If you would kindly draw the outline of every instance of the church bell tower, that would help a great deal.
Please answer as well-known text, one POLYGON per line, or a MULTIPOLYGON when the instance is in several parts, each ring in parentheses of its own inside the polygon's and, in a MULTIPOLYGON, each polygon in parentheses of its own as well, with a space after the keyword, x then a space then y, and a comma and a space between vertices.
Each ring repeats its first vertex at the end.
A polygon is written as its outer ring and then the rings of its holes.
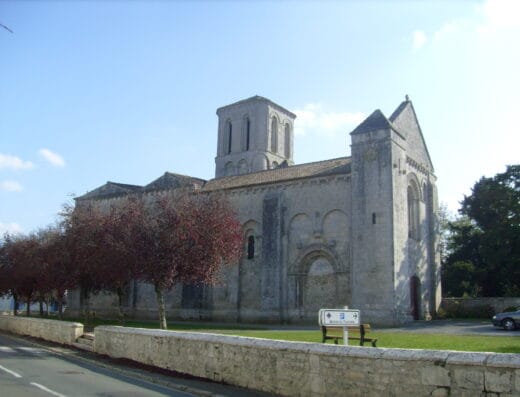
POLYGON ((266 98, 255 96, 217 109, 218 121, 218 139, 215 174, 215 178, 251 173, 275 168, 282 166, 293 165, 293 140, 294 122, 296 115, 266 98))

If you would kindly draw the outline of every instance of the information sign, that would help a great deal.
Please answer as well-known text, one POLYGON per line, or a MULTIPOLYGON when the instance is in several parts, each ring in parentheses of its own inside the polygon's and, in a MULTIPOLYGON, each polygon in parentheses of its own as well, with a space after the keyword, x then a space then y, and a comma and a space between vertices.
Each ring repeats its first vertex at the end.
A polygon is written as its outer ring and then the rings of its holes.
POLYGON ((360 310, 342 309, 320 309, 319 314, 319 326, 355 326, 360 324, 360 310))

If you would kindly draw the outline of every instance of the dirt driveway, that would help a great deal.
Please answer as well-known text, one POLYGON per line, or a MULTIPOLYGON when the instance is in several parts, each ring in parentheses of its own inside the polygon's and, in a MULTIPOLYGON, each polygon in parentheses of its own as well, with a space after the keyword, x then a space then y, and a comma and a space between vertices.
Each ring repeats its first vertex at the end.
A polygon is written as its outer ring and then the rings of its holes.
POLYGON ((490 320, 434 320, 430 321, 416 321, 412 323, 404 325, 398 328, 378 328, 376 332, 408 332, 419 333, 442 334, 455 334, 478 335, 501 336, 518 336, 520 340, 520 330, 510 331, 506 331, 501 328, 495 327, 492 325, 490 320))

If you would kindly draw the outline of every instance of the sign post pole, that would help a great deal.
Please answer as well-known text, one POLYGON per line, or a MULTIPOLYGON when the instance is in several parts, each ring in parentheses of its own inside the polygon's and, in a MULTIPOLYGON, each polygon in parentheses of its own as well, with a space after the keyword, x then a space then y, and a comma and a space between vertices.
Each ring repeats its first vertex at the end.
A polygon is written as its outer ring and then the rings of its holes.
MULTIPOLYGON (((343 328, 343 337, 344 345, 347 345, 348 347, 348 328, 346 324, 343 328)), ((344 309, 347 310, 348 310, 348 306, 344 306, 344 309)))

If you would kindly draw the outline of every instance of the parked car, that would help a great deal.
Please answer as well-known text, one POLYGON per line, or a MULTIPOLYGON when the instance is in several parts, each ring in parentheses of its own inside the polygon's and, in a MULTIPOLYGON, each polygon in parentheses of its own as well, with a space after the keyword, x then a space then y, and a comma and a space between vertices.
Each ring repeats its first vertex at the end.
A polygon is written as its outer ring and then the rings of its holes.
POLYGON ((520 310, 515 311, 500 313, 493 316, 492 321, 493 325, 498 327, 502 327, 506 330, 513 330, 518 327, 520 328, 520 310))

